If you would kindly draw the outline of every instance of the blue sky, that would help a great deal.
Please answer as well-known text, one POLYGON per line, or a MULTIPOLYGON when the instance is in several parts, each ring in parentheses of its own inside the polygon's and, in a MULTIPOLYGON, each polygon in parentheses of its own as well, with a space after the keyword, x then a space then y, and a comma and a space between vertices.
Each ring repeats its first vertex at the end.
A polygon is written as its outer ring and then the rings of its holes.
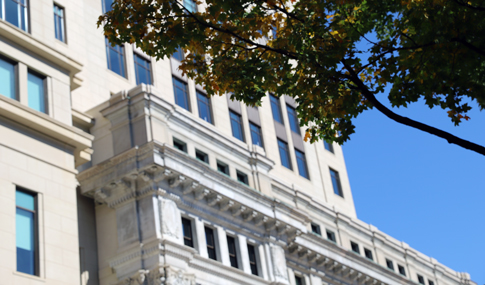
MULTIPOLYGON (((480 285, 485 284, 485 199, 484 174, 485 156, 473 152, 448 143, 442 139, 392 121, 375 109, 366 112, 355 120, 356 132, 343 147, 344 153, 358 218, 377 227, 382 231, 408 244, 413 248, 436 259, 441 263, 457 271, 470 273, 473 280, 480 285)), ((427 108, 423 103, 418 102, 408 108, 394 109, 397 113, 442 129, 479 144, 485 145, 485 112, 479 112, 477 108, 469 113, 471 120, 457 127, 452 124, 444 110, 427 108)), ((379 99, 384 103, 387 96, 381 95, 379 99)))

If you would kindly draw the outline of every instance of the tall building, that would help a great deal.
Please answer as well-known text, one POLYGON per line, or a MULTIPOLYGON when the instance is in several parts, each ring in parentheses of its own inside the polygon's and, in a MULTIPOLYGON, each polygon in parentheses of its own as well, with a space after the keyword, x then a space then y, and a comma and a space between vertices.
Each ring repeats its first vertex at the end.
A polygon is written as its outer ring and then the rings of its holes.
MULTIPOLYGON (((468 274, 454 271, 358 219, 356 214, 341 148, 337 145, 321 143, 310 144, 303 142, 292 98, 267 96, 259 108, 248 107, 225 96, 208 98, 201 87, 182 75, 178 69, 183 54, 176 54, 170 59, 156 61, 131 45, 111 46, 96 25, 97 16, 110 7, 111 0, 57 1, 0 0, 0 284, 80 284, 85 285, 140 284, 269 284, 302 285, 345 284, 417 284, 438 285, 475 284, 468 274)), ((197 9, 195 2, 185 2, 193 9, 197 9)))

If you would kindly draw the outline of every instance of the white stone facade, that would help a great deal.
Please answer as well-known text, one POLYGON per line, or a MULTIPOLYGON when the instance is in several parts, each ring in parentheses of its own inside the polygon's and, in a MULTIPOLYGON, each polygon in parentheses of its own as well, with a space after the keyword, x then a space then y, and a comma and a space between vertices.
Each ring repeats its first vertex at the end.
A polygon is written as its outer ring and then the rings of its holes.
POLYGON ((83 285, 140 284, 252 284, 320 285, 329 284, 417 284, 421 275, 426 285, 475 284, 468 274, 456 272, 357 219, 341 147, 335 144, 333 153, 325 149, 323 143, 303 143, 300 136, 291 130, 285 106, 295 104, 290 98, 278 98, 284 123, 276 127, 268 96, 256 111, 223 96, 210 98, 212 124, 199 118, 196 90, 204 91, 190 80, 181 76, 175 58, 158 61, 149 58, 152 85, 136 84, 134 54, 146 57, 131 45, 124 45, 125 78, 107 68, 105 39, 95 23, 102 10, 102 0, 66 1, 29 1, 27 8, 29 27, 26 32, 13 25, 0 12, 0 59, 13 63, 16 91, 13 99, 0 95, 0 284, 79 284, 83 285), (20 273, 17 267, 16 191, 26 191, 36 197, 36 216, 34 226, 36 274, 20 273), (31 70, 43 75, 47 110, 44 114, 29 107, 28 75, 31 70), (172 78, 177 78, 187 84, 190 112, 175 103, 172 78), (54 34, 53 4, 64 8, 66 42, 57 41, 54 34), (251 144, 250 122, 256 114, 259 118, 264 148, 251 144), (241 117, 244 142, 233 136, 229 111, 235 108, 241 117), (286 140, 291 169, 281 165, 277 137, 286 140), (300 176, 294 149, 299 149, 305 156, 309 179, 300 176), (339 173, 342 195, 335 194, 330 169, 339 173), (206 154, 207 161, 196 160, 197 152, 206 154), (221 173, 218 164, 227 167, 227 173, 221 173), (174 145, 174 141, 185 144, 183 149, 174 145))

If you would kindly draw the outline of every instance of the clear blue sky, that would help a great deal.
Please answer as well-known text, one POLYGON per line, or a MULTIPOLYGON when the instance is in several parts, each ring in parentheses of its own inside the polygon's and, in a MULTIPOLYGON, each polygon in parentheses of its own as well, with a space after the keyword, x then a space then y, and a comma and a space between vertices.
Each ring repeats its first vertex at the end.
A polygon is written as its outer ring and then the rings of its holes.
MULTIPOLYGON (((485 284, 485 196, 484 177, 485 156, 473 152, 448 143, 442 139, 392 121, 375 109, 364 113, 355 121, 356 132, 343 147, 344 153, 358 218, 377 227, 382 231, 408 244, 413 248, 436 259, 441 263, 457 271, 470 273, 472 280, 481 285, 485 284)), ((480 112, 476 109, 469 113, 471 120, 463 123, 458 127, 454 127, 444 110, 435 109, 431 110, 419 102, 408 108, 394 109, 398 113, 453 133, 458 136, 485 146, 485 112, 480 112)), ((387 95, 381 95, 381 101, 385 102, 387 95)))

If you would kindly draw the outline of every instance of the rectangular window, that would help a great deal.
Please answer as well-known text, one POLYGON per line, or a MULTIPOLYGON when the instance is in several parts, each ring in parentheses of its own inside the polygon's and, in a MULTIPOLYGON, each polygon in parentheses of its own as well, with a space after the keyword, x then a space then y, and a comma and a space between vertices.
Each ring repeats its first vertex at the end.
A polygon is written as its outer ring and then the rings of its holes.
POLYGON ((28 93, 28 106, 31 108, 41 112, 46 113, 46 106, 44 82, 45 78, 29 70, 28 75, 28 87, 27 85, 28 93))
POLYGON ((38 257, 37 234, 36 196, 32 194, 18 190, 16 192, 16 237, 17 259, 17 271, 20 272, 33 275, 38 275, 38 257))
POLYGON ((278 122, 282 124, 283 124, 283 122, 280 105, 279 98, 273 95, 270 95, 271 109, 272 109, 273 119, 278 122))
POLYGON ((351 242, 351 250, 356 253, 359 254, 360 254, 360 252, 359 245, 356 243, 351 241, 350 244, 351 242))
POLYGON ((112 7, 111 7, 113 3, 113 0, 102 0, 103 8, 102 6, 103 10, 103 13, 106 13, 112 10, 112 7))
POLYGON ((65 27, 64 12, 64 8, 61 7, 55 4, 54 5, 54 18, 55 34, 55 38, 63 42, 66 42, 65 33, 65 27))
POLYGON ((171 78, 173 79, 173 83, 175 99, 175 103, 179 106, 189 111, 190 111, 189 103, 189 99, 187 89, 187 84, 175 78, 171 78))
POLYGON ((248 185, 249 185, 248 180, 248 176, 244 173, 238 170, 236 172, 237 176, 237 180, 242 183, 248 185))
POLYGON ((175 148, 186 153, 187 153, 187 147, 186 143, 179 140, 175 138, 173 138, 173 144, 175 148))
POLYGON ((287 143, 284 142, 278 139, 278 147, 280 155, 281 164, 285 167, 289 169, 292 169, 291 164, 289 152, 287 143))
POLYGON ((236 245, 236 241, 234 237, 228 236, 227 237, 227 242, 228 246, 230 263, 232 267, 238 268, 237 252, 236 245))
POLYGON ((230 116, 230 120, 232 129, 232 133, 234 137, 244 142, 244 136, 242 123, 241 116, 238 114, 232 111, 229 111, 230 116))
POLYGON ((417 273, 418 282, 419 284, 423 284, 424 285, 425 284, 424 279, 424 277, 418 274, 417 273))
POLYGON ((216 248, 215 241, 214 230, 211 228, 205 227, 205 231, 206 241, 207 246, 208 256, 210 259, 217 260, 216 253, 216 248))
POLYGON ((171 56, 175 59, 179 61, 182 61, 184 58, 183 50, 179 47, 180 48, 177 48, 173 55, 171 56))
POLYGON ((217 169, 218 171, 227 175, 229 175, 229 166, 226 164, 219 161, 217 161, 217 169))
POLYGON ((434 282, 430 280, 428 280, 428 285, 434 285, 434 282))
POLYGON ((204 120, 211 124, 213 123, 212 119, 211 110, 210 98, 204 94, 200 92, 197 91, 197 100, 199 113, 199 117, 204 120))
POLYGON ((0 3, 0 12, 0 16, 5 20, 15 26, 27 32, 28 30, 28 17, 27 0, 2 0, 0 3))
POLYGON ((15 64, 1 57, 0 58, 0 94, 4 96, 12 99, 16 99, 16 83, 15 64))
POLYGON ((331 152, 332 153, 334 153, 333 143, 329 143, 325 141, 324 140, 324 145, 325 149, 331 152))
POLYGON ((261 128, 253 123, 250 122, 249 125, 250 125, 250 129, 252 144, 257 145, 261 147, 263 147, 263 141, 262 137, 261 128))
POLYGON ((314 234, 321 235, 321 233, 320 226, 314 223, 311 223, 311 229, 314 234))
POLYGON ((305 153, 295 149, 295 154, 298 168, 299 174, 299 175, 305 178, 309 179, 309 177, 307 165, 305 155, 305 153))
POLYGON ((388 259, 386 259, 386 264, 387 268, 393 271, 394 271, 394 266, 392 261, 388 259))
POLYGON ((292 107, 288 105, 287 106, 287 110, 290 127, 290 129, 294 132, 298 134, 300 134, 300 129, 297 115, 296 110, 292 107))
POLYGON ((258 275, 258 271, 257 258, 256 253, 255 246, 248 244, 247 246, 248 250, 249 260, 251 272, 254 275, 258 275))
POLYGON ((197 159, 208 164, 209 162, 208 155, 205 153, 201 151, 196 149, 196 159, 197 159))
POLYGON ((191 247, 194 247, 193 239, 192 226, 191 222, 190 220, 186 218, 182 218, 182 227, 183 231, 184 245, 191 247))
POLYGON ((332 169, 330 169, 330 173, 333 187, 334 193, 342 197, 343 197, 343 193, 338 172, 332 169))
POLYGON ((186 9, 190 12, 192 13, 196 13, 197 11, 197 5, 195 1, 193 0, 183 0, 183 4, 186 9))
POLYGON ((136 76, 136 84, 138 85, 142 83, 149 85, 153 84, 152 83, 151 74, 151 66, 150 61, 134 53, 135 72, 136 76))
POLYGON ((326 231, 327 239, 331 241, 336 243, 336 237, 334 232, 327 229, 326 231))
MULTIPOLYGON (((406 276, 406 272, 404 267, 402 265, 398 265, 398 270, 401 275, 406 276)), ((422 283, 421 282, 419 283, 424 284, 424 280, 423 278, 422 283)))
POLYGON ((366 248, 364 248, 365 257, 371 260, 373 260, 373 256, 372 251, 366 248))
POLYGON ((125 73, 124 52, 124 48, 123 46, 115 45, 113 46, 109 43, 108 38, 105 38, 106 52, 108 69, 126 78, 125 73))
POLYGON ((295 274, 295 285, 304 285, 304 281, 302 277, 300 276, 296 276, 295 274))

